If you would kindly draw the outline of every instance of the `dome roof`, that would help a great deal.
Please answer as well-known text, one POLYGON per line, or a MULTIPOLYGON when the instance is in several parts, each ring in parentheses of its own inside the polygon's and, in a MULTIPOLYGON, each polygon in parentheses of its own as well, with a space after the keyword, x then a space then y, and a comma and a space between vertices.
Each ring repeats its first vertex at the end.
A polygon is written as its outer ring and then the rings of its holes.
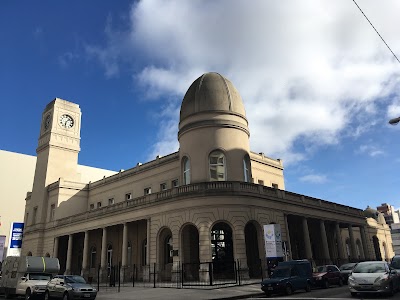
POLYGON ((378 218, 378 214, 379 214, 377 210, 374 209, 369 206, 363 211, 364 216, 368 218, 373 218, 377 220, 378 218))
POLYGON ((180 114, 180 120, 182 120, 189 116, 197 113, 215 111, 223 111, 241 115, 241 116, 245 117, 245 109, 240 94, 230 81, 218 73, 210 72, 212 73, 205 73, 194 81, 189 88, 184 97, 182 102, 180 114))

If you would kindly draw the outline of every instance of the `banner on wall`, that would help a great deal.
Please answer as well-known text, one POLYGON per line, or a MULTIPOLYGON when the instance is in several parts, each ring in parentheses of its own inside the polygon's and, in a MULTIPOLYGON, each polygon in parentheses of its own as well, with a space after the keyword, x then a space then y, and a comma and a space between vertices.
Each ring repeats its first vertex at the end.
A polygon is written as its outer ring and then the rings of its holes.
POLYGON ((0 235, 0 262, 2 262, 4 253, 5 242, 6 240, 6 236, 2 235, 0 235))
POLYGON ((263 226, 264 232, 265 249, 266 253, 266 258, 281 258, 284 256, 283 253, 282 243, 281 228, 279 224, 269 224, 263 226))
POLYGON ((21 256, 22 240, 23 235, 24 223, 18 222, 12 222, 11 225, 10 229, 9 242, 9 246, 7 252, 7 256, 21 256))

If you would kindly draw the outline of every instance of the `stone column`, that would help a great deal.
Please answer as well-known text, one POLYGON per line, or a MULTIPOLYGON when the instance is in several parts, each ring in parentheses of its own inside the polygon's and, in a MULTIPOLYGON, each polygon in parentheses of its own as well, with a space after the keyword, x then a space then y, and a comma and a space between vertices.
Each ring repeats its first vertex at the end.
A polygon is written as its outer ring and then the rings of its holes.
POLYGON ((368 247, 368 240, 366 235, 365 226, 360 226, 361 242, 362 240, 363 254, 364 254, 362 258, 364 259, 364 260, 369 258, 368 247))
POLYGON ((107 276, 107 227, 104 227, 103 230, 102 237, 101 256, 100 275, 100 280, 104 282, 106 280, 107 276))
POLYGON ((71 270, 72 256, 73 238, 73 234, 70 234, 68 238, 68 245, 67 254, 66 267, 65 274, 71 274, 71 270))
POLYGON ((308 226, 307 219, 306 217, 302 217, 303 236, 305 247, 306 259, 312 260, 312 252, 310 239, 308 226))
POLYGON ((54 258, 58 258, 59 242, 59 237, 55 237, 54 240, 53 256, 54 258))
POLYGON ((82 261, 82 265, 81 276, 86 276, 88 272, 88 256, 89 240, 89 231, 85 231, 84 236, 83 255, 82 261))
POLYGON ((122 249, 122 266, 120 272, 121 273, 120 276, 123 283, 125 280, 125 276, 126 270, 128 266, 127 252, 128 244, 128 225, 129 224, 125 223, 123 225, 123 230, 122 249))
POLYGON ((353 229, 351 224, 349 224, 348 227, 350 243, 350 258, 353 260, 357 258, 356 252, 356 248, 355 243, 353 229))
POLYGON ((324 257, 322 258, 324 259, 326 264, 330 264, 331 262, 330 257, 328 244, 326 232, 325 225, 323 220, 319 220, 320 224, 320 228, 322 245, 322 252, 324 257))
POLYGON ((347 261, 345 260, 348 258, 346 258, 341 235, 340 227, 338 222, 336 222, 335 225, 336 237, 337 241, 339 264, 342 264, 347 261))
POLYGON ((146 257, 146 265, 149 265, 150 263, 150 245, 151 233, 150 235, 151 220, 149 217, 147 220, 147 240, 146 257))
POLYGON ((292 260, 292 251, 291 246, 290 235, 288 221, 288 215, 286 214, 284 214, 284 219, 286 228, 287 244, 287 248, 288 254, 287 258, 288 260, 292 260))

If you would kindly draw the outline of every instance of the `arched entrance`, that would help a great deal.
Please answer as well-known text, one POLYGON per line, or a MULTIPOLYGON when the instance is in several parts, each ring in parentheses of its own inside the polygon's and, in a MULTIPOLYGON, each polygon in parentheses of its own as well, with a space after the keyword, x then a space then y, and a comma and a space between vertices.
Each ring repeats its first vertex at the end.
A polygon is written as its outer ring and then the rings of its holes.
POLYGON ((171 280, 172 269, 173 259, 173 246, 172 233, 169 228, 163 228, 160 232, 158 240, 159 249, 158 258, 159 264, 159 268, 161 280, 171 280))
POLYGON ((373 236, 373 242, 374 248, 376 259, 377 261, 381 261, 382 259, 381 250, 380 252, 379 238, 378 240, 377 236, 373 236))
POLYGON ((232 230, 229 225, 223 222, 219 222, 212 227, 211 234, 212 259, 213 263, 213 270, 214 278, 218 279, 233 278, 235 277, 234 270, 233 243, 232 236, 232 230))
POLYGON ((200 259, 199 258, 199 236, 198 229, 194 225, 190 224, 184 226, 181 234, 182 240, 182 256, 183 264, 182 264, 184 280, 199 280, 200 259))
POLYGON ((245 227, 245 237, 246 251, 247 263, 249 270, 249 274, 250 278, 256 278, 260 277, 261 273, 261 263, 260 259, 259 250, 257 230, 253 223, 249 222, 245 227))

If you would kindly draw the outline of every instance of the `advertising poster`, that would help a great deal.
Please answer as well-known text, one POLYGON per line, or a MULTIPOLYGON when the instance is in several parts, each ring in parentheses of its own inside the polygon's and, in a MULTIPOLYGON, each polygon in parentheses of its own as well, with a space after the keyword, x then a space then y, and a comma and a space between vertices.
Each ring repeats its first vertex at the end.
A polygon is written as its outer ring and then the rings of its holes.
POLYGON ((0 235, 0 262, 2 262, 4 253, 5 242, 6 240, 6 236, 2 235, 0 235))
POLYGON ((22 240, 23 235, 24 223, 18 222, 12 222, 11 225, 9 239, 9 246, 7 252, 7 256, 21 256, 22 240))
POLYGON ((265 225, 263 226, 264 232, 265 248, 266 252, 266 258, 281 258, 284 256, 283 253, 282 245, 281 228, 279 224, 268 224, 270 225, 265 225))

